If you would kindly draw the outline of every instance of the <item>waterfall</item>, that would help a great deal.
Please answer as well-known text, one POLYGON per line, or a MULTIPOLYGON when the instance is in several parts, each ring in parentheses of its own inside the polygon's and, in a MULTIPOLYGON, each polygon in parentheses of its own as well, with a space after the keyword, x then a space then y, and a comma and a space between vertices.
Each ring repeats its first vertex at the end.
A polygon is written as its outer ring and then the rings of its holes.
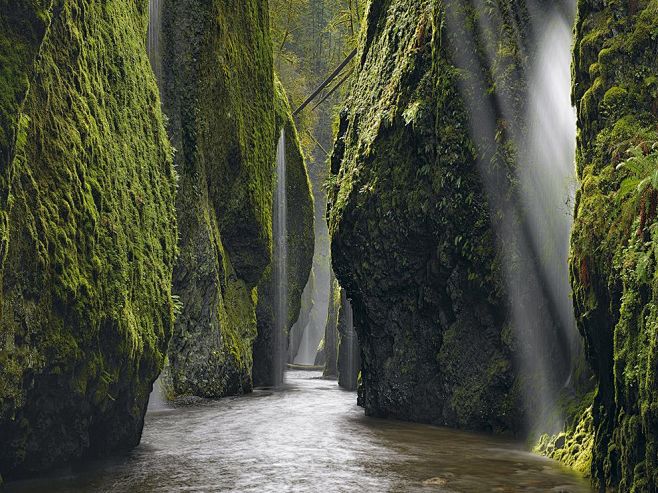
POLYGON ((283 383, 283 372, 284 358, 286 354, 285 343, 287 339, 288 311, 288 272, 287 265, 288 259, 287 216, 286 150, 285 130, 282 129, 278 143, 276 159, 277 163, 276 172, 276 192, 274 201, 273 222, 274 248, 274 271, 273 275, 274 287, 274 320, 273 349, 273 382, 275 386, 283 383))
MULTIPOLYGON (((553 325, 543 325, 532 318, 537 315, 526 308, 521 317, 523 323, 532 325, 531 329, 521 331, 528 340, 523 341, 525 366, 531 368, 534 375, 542 375, 541 379, 530 384, 528 399, 538 399, 539 408, 536 421, 530 425, 537 431, 557 432, 563 424, 557 408, 558 392, 569 382, 581 351, 581 340, 577 331, 572 303, 568 261, 570 236, 573 220, 573 210, 576 188, 575 155, 576 149, 576 113, 571 103, 571 86, 572 16, 557 8, 548 15, 537 11, 533 17, 538 43, 533 53, 528 82, 528 103, 524 122, 528 131, 521 148, 518 171, 521 193, 521 207, 525 216, 527 249, 538 258, 537 277, 544 286, 542 295, 548 299, 553 325), (544 349, 557 341, 560 354, 544 349), (550 330, 559 331, 557 335, 545 334, 550 330)), ((524 280, 520 277, 515 280, 521 286, 524 280)), ((570 11, 575 12, 575 4, 570 11)))
POLYGON ((160 45, 160 39, 162 23, 161 14, 161 0, 149 0, 149 19, 147 35, 147 50, 152 69, 159 84, 161 87, 162 73, 162 63, 160 45))
POLYGON ((341 335, 339 345, 338 368, 338 377, 339 385, 344 388, 350 390, 356 390, 357 386, 358 374, 360 370, 361 363, 360 356, 360 349, 357 336, 354 325, 354 317, 351 303, 347 296, 346 290, 342 290, 341 297, 341 313, 340 318, 343 325, 339 328, 341 335))
POLYGON ((323 296, 319 296, 314 299, 309 321, 304 328, 302 338, 297 352, 293 360, 295 364, 302 365, 313 365, 318 352, 318 348, 324 336, 324 332, 327 319, 329 300, 323 296))
POLYGON ((152 391, 149 397, 147 412, 155 412, 159 411, 168 410, 172 408, 169 404, 169 402, 166 396, 164 388, 164 383, 162 373, 154 383, 152 391))
MULTIPOLYGON (((146 45, 149 60, 161 93, 162 81, 162 68, 160 46, 161 20, 161 11, 160 0, 149 0, 149 14, 146 45)), ((148 407, 149 412, 157 411, 169 408, 167 399, 163 390, 162 373, 154 383, 152 391, 149 396, 148 407)))

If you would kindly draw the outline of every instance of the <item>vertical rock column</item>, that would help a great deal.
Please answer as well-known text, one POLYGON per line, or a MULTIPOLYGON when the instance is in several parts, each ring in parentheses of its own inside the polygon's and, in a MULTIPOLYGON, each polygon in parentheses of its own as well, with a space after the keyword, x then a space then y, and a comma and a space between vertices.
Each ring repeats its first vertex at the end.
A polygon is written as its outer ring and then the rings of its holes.
MULTIPOLYGON (((506 290, 493 227, 499 210, 491 208, 478 160, 489 155, 488 169, 508 171, 514 159, 508 133, 511 126, 499 109, 492 109, 494 134, 501 138, 478 156, 465 93, 473 97, 477 108, 495 107, 494 97, 489 98, 487 82, 498 76, 502 86, 514 92, 514 76, 519 72, 517 36, 511 27, 524 15, 508 2, 500 2, 502 39, 487 39, 478 30, 481 12, 465 2, 417 0, 374 0, 369 7, 357 57, 358 66, 340 123, 332 160, 332 171, 337 183, 329 198, 333 267, 351 302, 363 357, 361 368, 363 385, 361 402, 367 414, 484 430, 520 430, 523 422, 513 356, 514 338, 511 331, 506 290), (495 64, 478 72, 471 67, 488 58, 484 48, 499 41, 495 64), (469 78, 483 83, 479 92, 469 89, 469 78), (461 15, 465 22, 450 22, 461 15)), ((510 190, 510 183, 502 179, 497 189, 510 190)))
POLYGON ((174 277, 174 292, 179 297, 180 309, 169 351, 169 374, 174 394, 216 398, 250 391, 252 387, 252 346, 257 334, 255 309, 257 285, 272 258, 272 198, 275 155, 275 117, 273 65, 267 0, 232 1, 212 0, 162 0, 164 88, 163 92, 171 139, 176 151, 175 161, 180 178, 176 205, 180 231, 180 255, 174 277))

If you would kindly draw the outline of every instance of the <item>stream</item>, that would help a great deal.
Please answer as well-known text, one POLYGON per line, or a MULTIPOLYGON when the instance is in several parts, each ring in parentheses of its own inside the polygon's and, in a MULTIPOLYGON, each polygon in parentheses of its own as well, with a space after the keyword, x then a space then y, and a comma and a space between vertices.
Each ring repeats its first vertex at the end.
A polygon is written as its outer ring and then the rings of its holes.
POLYGON ((183 407, 148 412, 141 445, 126 456, 95 462, 42 479, 18 482, 5 486, 8 493, 128 492, 135 493, 164 492, 431 492, 592 492, 586 482, 554 462, 526 452, 522 445, 504 439, 415 424, 367 418, 355 403, 355 394, 340 389, 334 381, 321 379, 319 372, 287 372, 285 386, 278 391, 258 390, 249 396, 213 401, 205 401, 183 407))

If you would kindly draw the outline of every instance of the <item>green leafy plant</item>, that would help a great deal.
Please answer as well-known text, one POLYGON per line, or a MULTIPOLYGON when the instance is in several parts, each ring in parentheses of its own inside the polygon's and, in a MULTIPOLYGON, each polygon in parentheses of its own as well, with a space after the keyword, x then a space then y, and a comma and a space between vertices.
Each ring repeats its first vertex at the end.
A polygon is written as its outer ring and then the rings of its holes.
POLYGON ((656 207, 658 203, 658 141, 651 145, 645 142, 629 149, 628 153, 630 157, 616 167, 617 171, 626 171, 629 175, 622 181, 616 196, 617 201, 624 204, 624 209, 630 212, 634 217, 639 208, 640 220, 637 234, 641 237, 647 224, 651 222, 656 216, 656 207))

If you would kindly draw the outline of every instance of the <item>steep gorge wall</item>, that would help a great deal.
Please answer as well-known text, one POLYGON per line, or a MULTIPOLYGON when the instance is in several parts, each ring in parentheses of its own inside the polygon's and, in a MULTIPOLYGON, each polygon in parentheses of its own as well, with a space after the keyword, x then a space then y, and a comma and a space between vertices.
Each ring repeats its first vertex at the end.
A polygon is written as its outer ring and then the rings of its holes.
POLYGON ((275 155, 275 101, 272 53, 267 2, 259 0, 237 1, 165 0, 163 4, 163 33, 164 99, 172 142, 177 151, 175 159, 180 178, 176 205, 180 232, 180 255, 174 276, 174 291, 182 303, 169 353, 169 375, 174 394, 216 398, 250 391, 252 387, 252 345, 257 335, 256 318, 256 287, 272 256, 272 192, 275 155))
POLYGON ((8 204, 12 165, 19 128, 21 108, 28 89, 38 51, 50 21, 51 0, 29 3, 22 0, 4 0, 0 5, 2 12, 0 19, 0 193, 0 273, 3 267, 8 245, 8 204))
POLYGON ((658 1, 608 2, 580 0, 574 57, 574 101, 577 107, 579 132, 577 166, 582 188, 578 196, 572 244, 571 271, 578 326, 585 339, 587 356, 596 375, 598 387, 592 411, 595 432, 592 475, 601 488, 610 487, 627 492, 658 492, 658 355, 656 332, 658 325, 658 271, 656 267, 658 180, 658 1))
POLYGON ((163 363, 167 343, 173 327, 171 282, 176 246, 176 221, 173 207, 175 183, 171 152, 161 114, 158 93, 146 54, 145 41, 147 18, 145 1, 98 2, 59 0, 52 2, 6 2, 2 3, 1 78, 2 212, 8 227, 8 248, 2 284, 0 328, 0 473, 10 478, 41 471, 81 457, 96 456, 127 449, 139 443, 149 393, 163 363))
POLYGON ((343 113, 332 159, 332 170, 336 184, 330 196, 330 223, 334 271, 352 302, 355 323, 362 349, 362 404, 368 414, 481 430, 520 430, 523 411, 514 366, 514 338, 511 332, 505 287, 492 224, 501 212, 487 197, 484 180, 496 181, 502 196, 512 187, 507 179, 483 175, 480 165, 486 158, 486 169, 508 170, 514 160, 507 135, 511 126, 495 103, 487 97, 495 68, 500 86, 514 94, 519 64, 518 33, 509 28, 525 16, 512 2, 498 1, 503 21, 503 38, 495 55, 495 64, 479 73, 469 71, 478 59, 487 59, 482 47, 495 40, 479 39, 476 26, 479 13, 464 2, 417 0, 375 0, 370 4, 360 45, 359 66, 343 113), (461 94, 471 79, 485 81, 480 91, 470 91, 477 107, 491 110, 496 127, 485 151, 480 153, 471 135, 470 106, 461 94), (464 20, 449 29, 446 14, 464 20))

